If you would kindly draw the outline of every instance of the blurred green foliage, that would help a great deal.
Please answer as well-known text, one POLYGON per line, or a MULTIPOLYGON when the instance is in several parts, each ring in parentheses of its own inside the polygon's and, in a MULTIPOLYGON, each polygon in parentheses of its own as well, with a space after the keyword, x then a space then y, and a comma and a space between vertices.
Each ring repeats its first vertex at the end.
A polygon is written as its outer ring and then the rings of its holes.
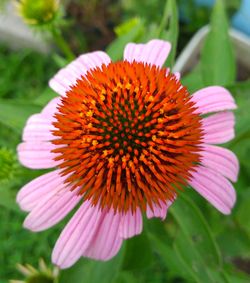
MULTIPOLYGON (((236 112, 236 139, 225 145, 236 153, 240 160, 241 170, 239 180, 236 185, 238 200, 231 216, 224 217, 192 190, 187 188, 170 209, 166 221, 162 222, 157 219, 144 222, 144 232, 139 236, 126 241, 118 255, 110 261, 105 263, 82 259, 73 267, 61 273, 60 282, 93 283, 97 282, 108 283, 140 283, 187 282, 208 283, 212 282, 241 283, 250 282, 250 224, 249 220, 250 208, 250 113, 250 81, 239 82, 235 81, 236 64, 231 43, 228 36, 228 25, 222 0, 218 0, 211 18, 211 29, 206 39, 199 64, 182 78, 182 83, 192 92, 207 85, 218 84, 225 86, 232 92, 238 105, 236 112)), ((21 228, 24 216, 15 203, 15 195, 20 186, 44 172, 28 170, 19 165, 14 153, 17 144, 20 142, 22 129, 27 118, 33 113, 37 112, 55 95, 47 86, 48 79, 59 69, 54 62, 60 63, 60 68, 66 62, 58 56, 43 56, 26 50, 15 52, 10 51, 4 47, 0 47, 0 54, 0 132, 0 163, 5 162, 10 175, 9 179, 0 181, 0 221, 1 225, 0 234, 0 282, 4 283, 11 278, 18 278, 18 274, 15 270, 15 264, 27 262, 36 265, 37 259, 43 257, 49 263, 50 254, 59 232, 70 216, 55 228, 38 234, 34 234, 21 228)), ((152 38, 161 38, 170 41, 174 47, 167 65, 172 67, 176 53, 176 48, 182 38, 183 32, 178 20, 178 7, 175 0, 147 1, 135 0, 137 1, 121 1, 126 21, 116 28, 116 39, 107 46, 107 51, 113 60, 122 59, 123 49, 127 42, 144 42, 152 38)))

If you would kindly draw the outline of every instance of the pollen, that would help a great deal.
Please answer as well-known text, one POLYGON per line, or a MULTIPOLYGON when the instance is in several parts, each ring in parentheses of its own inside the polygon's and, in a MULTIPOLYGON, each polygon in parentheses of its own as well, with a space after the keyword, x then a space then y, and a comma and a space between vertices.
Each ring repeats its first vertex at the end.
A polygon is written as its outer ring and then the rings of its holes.
POLYGON ((200 161, 200 147, 202 136, 201 117, 195 113, 195 107, 186 88, 171 73, 152 65, 141 63, 124 61, 108 64, 91 70, 74 84, 63 98, 56 114, 53 134, 56 138, 51 142, 59 146, 52 151, 58 154, 56 158, 63 175, 68 176, 66 182, 70 184, 71 190, 75 190, 94 205, 99 205, 103 208, 111 208, 118 212, 135 211, 138 207, 145 212, 147 206, 160 205, 161 201, 173 200, 180 189, 187 184, 192 172, 200 161))
POLYGON ((91 110, 89 110, 86 114, 87 117, 92 117, 93 115, 93 111, 91 110))

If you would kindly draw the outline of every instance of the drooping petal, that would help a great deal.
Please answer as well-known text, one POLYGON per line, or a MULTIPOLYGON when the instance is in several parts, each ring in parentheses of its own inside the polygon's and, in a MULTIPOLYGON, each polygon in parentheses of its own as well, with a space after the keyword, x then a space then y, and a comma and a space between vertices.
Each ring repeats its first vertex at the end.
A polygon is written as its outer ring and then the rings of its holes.
POLYGON ((89 246, 87 250, 83 252, 83 256, 98 260, 104 260, 104 261, 108 260, 116 255, 120 249, 122 244, 122 239, 119 235, 119 230, 121 215, 118 213, 115 214, 113 210, 108 211, 103 213, 102 219, 92 241, 89 246))
POLYGON ((56 120, 53 115, 57 112, 57 107, 60 101, 59 97, 56 98, 52 99, 44 108, 41 113, 35 114, 31 116, 30 117, 27 121, 23 131, 23 141, 49 141, 54 139, 55 138, 52 132, 55 128, 52 123, 56 120))
POLYGON ((158 66, 158 67, 162 67, 162 66, 167 58, 171 49, 171 47, 170 43, 162 40, 154 39, 145 44, 141 44, 129 43, 126 46, 124 50, 124 60, 131 62, 135 61, 134 60, 138 62, 142 62, 158 66))
POLYGON ((142 216, 141 212, 139 208, 137 208, 135 212, 131 213, 133 212, 130 210, 125 213, 121 216, 121 222, 119 232, 120 230, 120 237, 124 238, 125 239, 130 238, 141 233, 142 231, 143 222, 142 220, 142 216))
POLYGON ((52 132, 55 128, 52 123, 55 121, 54 115, 57 109, 57 107, 60 101, 60 97, 58 97, 51 100, 44 108, 41 113, 35 114, 30 117, 27 121, 23 131, 23 137, 24 143, 19 144, 17 148, 19 160, 25 166, 34 169, 45 169, 55 167, 58 163, 53 160, 56 155, 50 151, 56 147, 50 142, 55 138, 52 132))
POLYGON ((30 182, 20 189, 20 190, 17 195, 16 200, 22 210, 26 211, 30 211, 36 207, 39 203, 39 202, 45 198, 49 195, 54 194, 57 188, 64 180, 59 174, 60 170, 56 170, 51 172, 50 172, 38 177, 30 182))
POLYGON ((204 135, 203 140, 205 143, 216 144, 224 143, 229 141, 234 138, 235 134, 234 132, 235 118, 233 113, 231 112, 220 112, 203 119, 202 122, 202 126, 204 130, 204 135))
POLYGON ((17 149, 18 153, 18 157, 21 164, 29 168, 34 169, 45 169, 52 168, 59 164, 59 162, 54 161, 54 159, 57 155, 51 152, 51 150, 55 149, 55 144, 54 146, 51 142, 31 141, 29 142, 25 142, 18 145, 17 149))
POLYGON ((206 199, 215 207, 224 214, 230 214, 236 200, 236 194, 234 189, 231 183, 224 177, 220 174, 214 170, 200 166, 196 168, 196 172, 192 172, 192 177, 188 183, 200 194, 206 199))
POLYGON ((52 121, 40 114, 34 114, 29 118, 23 131, 23 141, 49 141, 55 138, 52 133, 52 129, 53 131, 55 129, 53 125, 52 126, 52 121))
POLYGON ((175 72, 174 74, 177 80, 179 81, 181 77, 181 73, 179 72, 175 72))
POLYGON ((166 202, 160 201, 160 206, 154 203, 151 205, 153 206, 153 210, 151 209, 149 205, 147 205, 147 207, 146 214, 148 219, 155 218, 153 217, 160 218, 163 220, 166 218, 167 214, 168 208, 172 205, 173 201, 170 201, 170 200, 166 202))
POLYGON ((53 119, 53 117, 56 111, 57 111, 57 107, 58 107, 61 101, 61 97, 56 97, 52 99, 43 109, 41 113, 44 117, 45 116, 50 119, 53 119))
POLYGON ((75 263, 83 254, 89 246, 92 241, 95 234, 100 224, 102 217, 102 213, 98 206, 91 206, 90 201, 84 201, 83 203, 77 211, 63 230, 55 245, 52 255, 52 262, 61 268, 65 268, 69 267, 75 263))
POLYGON ((199 90, 192 95, 191 100, 191 101, 195 102, 195 106, 199 108, 194 111, 194 113, 205 114, 213 112, 221 111, 230 110, 236 109, 236 105, 234 100, 232 96, 229 91, 222 87, 216 86, 210 86, 212 87, 207 87, 200 90, 199 90))
POLYGON ((86 74, 89 70, 97 67, 101 67, 102 64, 108 65, 111 61, 108 55, 104 52, 100 51, 95 52, 87 53, 80 56, 58 72, 49 82, 50 87, 56 92, 61 95, 65 95, 65 94, 70 87, 76 83, 77 79, 79 79, 86 74))
POLYGON ((53 194, 48 195, 46 198, 41 199, 37 205, 30 213, 26 218, 24 222, 24 227, 32 231, 41 231, 49 228, 53 226, 63 219, 78 203, 82 199, 82 195, 77 195, 77 191, 70 191, 70 187, 65 185, 63 182, 54 189, 53 194))
POLYGON ((237 158, 233 152, 227 149, 221 147, 210 145, 204 145, 202 146, 203 150, 200 153, 202 157, 201 161, 202 165, 203 165, 212 169, 231 180, 231 181, 236 182, 238 176, 239 168, 239 163, 237 158))

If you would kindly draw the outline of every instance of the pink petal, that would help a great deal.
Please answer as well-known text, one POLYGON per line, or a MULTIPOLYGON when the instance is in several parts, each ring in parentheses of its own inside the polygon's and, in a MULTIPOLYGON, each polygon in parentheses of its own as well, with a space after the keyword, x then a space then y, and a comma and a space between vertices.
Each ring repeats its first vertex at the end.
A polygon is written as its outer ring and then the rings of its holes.
POLYGON ((232 110, 237 108, 234 100, 232 96, 229 91, 222 87, 216 86, 212 86, 210 87, 204 88, 194 93, 191 98, 191 101, 195 102, 196 106, 198 109, 194 112, 197 113, 202 114, 206 114, 212 112, 223 111, 228 110, 232 110))
POLYGON ((174 74, 177 80, 179 81, 181 77, 181 73, 179 72, 175 72, 174 74))
POLYGON ((46 118, 52 119, 54 115, 57 111, 57 108, 61 101, 61 97, 57 97, 53 99, 52 99, 43 109, 41 113, 42 115, 48 117, 46 118))
POLYGON ((142 231, 143 222, 142 220, 142 216, 141 212, 139 208, 138 207, 134 213, 130 210, 121 216, 120 233, 120 237, 124 238, 125 239, 130 238, 141 233, 142 231))
POLYGON ((200 166, 196 168, 196 172, 192 173, 192 177, 189 183, 194 189, 206 199, 215 207, 224 214, 230 214, 236 200, 236 194, 234 189, 231 183, 224 177, 218 173, 214 170, 200 166))
POLYGON ((30 142, 25 142, 18 145, 17 149, 18 153, 18 157, 21 164, 29 168, 36 169, 43 169, 52 168, 56 166, 56 165, 60 163, 53 160, 57 155, 51 152, 55 147, 56 146, 49 142, 34 141, 30 142))
POLYGON ((84 201, 83 203, 77 211, 63 230, 58 240, 57 241, 52 254, 52 262, 61 268, 66 268, 72 266, 83 254, 89 246, 92 241, 95 234, 100 224, 102 217, 102 213, 100 209, 96 206, 91 206, 90 201, 84 201))
POLYGON ((124 60, 126 60, 130 62, 136 61, 138 62, 142 62, 158 66, 158 67, 162 67, 168 56, 171 49, 171 44, 168 42, 162 40, 154 39, 145 44, 141 44, 129 43, 126 46, 124 50, 124 60))
POLYGON ((62 181, 54 190, 53 188, 53 194, 50 194, 43 198, 39 202, 26 218, 24 222, 24 227, 32 231, 41 231, 49 228, 56 224, 64 218, 78 203, 82 199, 82 195, 77 195, 77 191, 70 191, 70 187, 65 185, 62 181))
POLYGON ((122 238, 119 237, 119 228, 121 216, 119 213, 114 214, 114 210, 110 210, 112 211, 104 212, 103 214, 101 222, 94 236, 92 241, 87 250, 83 252, 83 256, 98 260, 103 260, 105 261, 110 259, 116 255, 120 249, 122 244, 122 238))
POLYGON ((201 162, 204 166, 212 169, 231 180, 231 181, 236 182, 238 176, 239 170, 239 163, 237 158, 233 152, 227 149, 221 147, 210 145, 202 145, 203 149, 200 153, 202 157, 201 162))
POLYGON ((203 141, 206 143, 216 144, 223 143, 227 142, 234 138, 235 135, 234 130, 235 121, 234 114, 231 112, 221 112, 216 114, 215 114, 208 117, 207 118, 203 118, 202 123, 204 131, 204 136, 203 141))
POLYGON ((70 88, 70 86, 75 85, 76 81, 86 74, 89 70, 97 67, 101 67, 102 64, 108 65, 111 61, 108 55, 104 52, 100 51, 88 53, 82 55, 73 61, 68 65, 62 69, 50 80, 49 85, 53 90, 61 95, 65 95, 65 94, 70 88))
POLYGON ((168 208, 172 205, 173 201, 170 201, 170 200, 166 202, 160 201, 160 206, 155 203, 153 203, 153 210, 151 209, 149 205, 147 205, 147 207, 146 214, 148 219, 155 218, 153 217, 160 218, 163 220, 166 218, 167 214, 168 208))
POLYGON ((23 131, 23 141, 41 141, 39 142, 52 140, 56 137, 50 132, 56 128, 52 125, 52 117, 51 119, 47 119, 47 118, 40 114, 34 114, 28 119, 25 127, 23 131))
POLYGON ((54 139, 56 137, 50 132, 56 128, 51 124, 56 120, 53 115, 56 113, 58 103, 60 102, 60 98, 59 97, 50 101, 45 107, 42 111, 41 113, 32 115, 27 121, 23 131, 23 140, 26 141, 49 141, 54 139))
POLYGON ((20 189, 20 191, 18 192, 16 200, 22 210, 26 211, 30 211, 36 207, 40 202, 41 200, 46 199, 48 195, 54 194, 54 193, 57 189, 57 187, 65 180, 59 174, 60 170, 56 170, 51 172, 50 172, 43 175, 33 180, 20 189))

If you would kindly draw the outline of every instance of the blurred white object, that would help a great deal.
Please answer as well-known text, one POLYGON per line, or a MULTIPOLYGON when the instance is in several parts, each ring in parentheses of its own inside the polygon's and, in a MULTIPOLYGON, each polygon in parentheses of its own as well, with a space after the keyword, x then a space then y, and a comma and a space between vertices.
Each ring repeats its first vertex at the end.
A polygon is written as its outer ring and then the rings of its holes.
MULTIPOLYGON (((174 72, 178 72, 185 73, 189 71, 198 63, 202 46, 203 46, 204 40, 209 31, 209 27, 205 26, 198 31, 183 50, 177 59, 176 63, 173 69, 174 72)), ((250 38, 244 34, 234 29, 230 29, 229 33, 233 43, 236 57, 238 63, 242 66, 250 71, 250 38)))
POLYGON ((12 2, 11 4, 9 2, 4 10, 0 12, 0 42, 3 42, 8 45, 12 48, 16 49, 23 48, 30 48, 42 53, 48 53, 51 49, 49 44, 44 41, 40 34, 33 31, 27 26, 17 14, 12 2))

